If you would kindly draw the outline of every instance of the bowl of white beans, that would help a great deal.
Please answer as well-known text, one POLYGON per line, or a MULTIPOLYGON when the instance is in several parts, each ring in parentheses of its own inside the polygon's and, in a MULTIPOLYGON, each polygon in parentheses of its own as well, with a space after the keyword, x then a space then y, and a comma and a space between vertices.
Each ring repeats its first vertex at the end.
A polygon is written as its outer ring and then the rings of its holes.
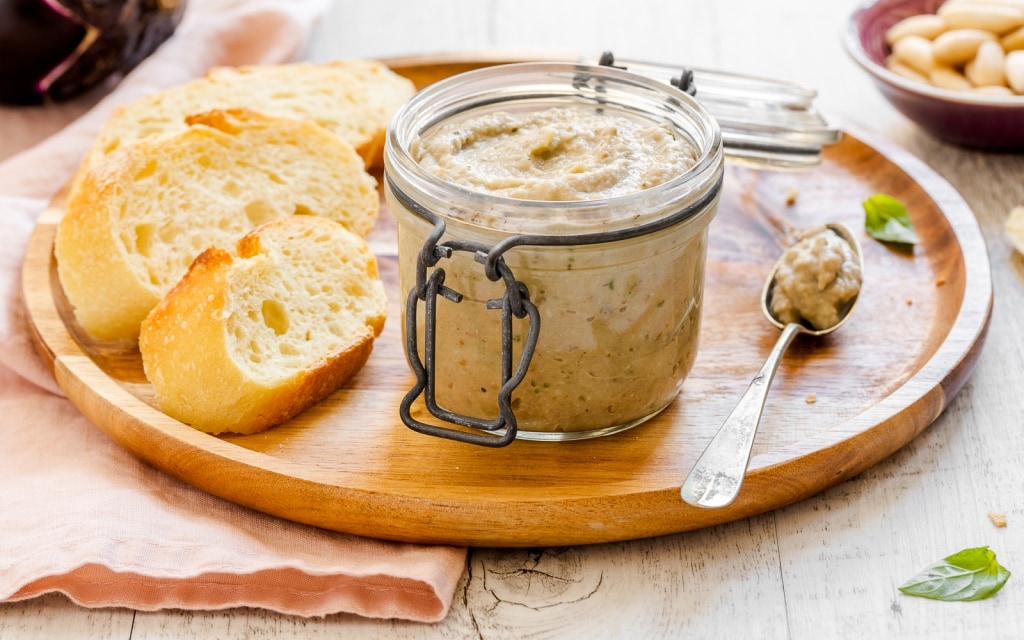
POLYGON ((1024 150, 1024 0, 875 0, 859 7, 851 14, 843 34, 844 45, 853 60, 869 74, 884 97, 899 111, 933 136, 960 146, 991 150, 1024 150))

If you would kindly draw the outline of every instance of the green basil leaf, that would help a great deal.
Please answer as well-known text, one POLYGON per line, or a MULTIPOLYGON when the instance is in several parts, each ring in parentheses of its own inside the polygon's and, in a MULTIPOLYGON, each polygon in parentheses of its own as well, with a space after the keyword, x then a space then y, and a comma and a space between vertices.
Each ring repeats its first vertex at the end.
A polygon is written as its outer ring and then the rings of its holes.
POLYGON ((908 214, 906 206, 900 201, 886 194, 875 194, 862 203, 865 213, 865 228, 868 234, 880 241, 904 244, 916 244, 919 240, 908 214))
POLYGON ((1008 580, 1011 573, 997 562, 995 553, 986 546, 962 550, 923 570, 899 588, 904 594, 944 601, 974 601, 988 598, 996 594, 1008 580))

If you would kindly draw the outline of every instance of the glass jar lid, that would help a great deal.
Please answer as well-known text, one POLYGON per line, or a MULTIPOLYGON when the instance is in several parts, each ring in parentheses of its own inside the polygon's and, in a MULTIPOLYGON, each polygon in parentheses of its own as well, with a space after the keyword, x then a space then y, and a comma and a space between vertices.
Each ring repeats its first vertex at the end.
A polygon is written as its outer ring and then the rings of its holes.
POLYGON ((659 63, 634 60, 617 60, 608 50, 599 56, 582 56, 579 61, 584 64, 597 64, 626 70, 679 88, 689 93, 711 113, 721 127, 726 158, 746 164, 770 168, 799 168, 820 164, 822 147, 839 142, 842 130, 830 124, 814 106, 817 90, 796 82, 694 67, 675 66, 659 63))

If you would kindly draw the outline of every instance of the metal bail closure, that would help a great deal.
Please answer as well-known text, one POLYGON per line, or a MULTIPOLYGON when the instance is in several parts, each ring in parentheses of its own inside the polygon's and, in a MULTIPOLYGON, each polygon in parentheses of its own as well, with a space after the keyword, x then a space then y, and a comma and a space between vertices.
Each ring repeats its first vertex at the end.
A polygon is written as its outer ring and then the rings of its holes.
POLYGON ((405 323, 406 355, 417 381, 403 399, 399 409, 400 415, 406 426, 420 433, 483 446, 502 447, 511 443, 517 434, 517 421, 511 406, 511 393, 524 379, 535 349, 540 328, 540 316, 537 307, 530 301, 527 287, 515 278, 499 252, 481 243, 454 240, 446 243, 436 244, 445 233, 445 223, 436 214, 414 204, 410 210, 432 223, 434 228, 421 249, 417 263, 417 281, 407 297, 405 323), (497 396, 499 416, 491 420, 455 413, 438 405, 435 396, 436 375, 435 365, 438 355, 436 345, 438 296, 458 305, 462 300, 462 294, 444 285, 445 269, 436 265, 440 260, 450 258, 455 251, 472 252, 475 260, 483 265, 488 279, 505 283, 505 291, 501 299, 487 300, 485 308, 501 312, 501 383, 497 396), (477 429, 495 434, 475 433, 424 423, 411 416, 411 406, 421 394, 428 412, 443 422, 477 429), (529 320, 528 331, 518 363, 513 367, 513 318, 529 320), (424 358, 420 360, 418 340, 418 310, 421 300, 424 304, 424 358), (433 267, 428 277, 426 270, 433 267))
MULTIPOLYGON (((692 96, 696 96, 697 92, 697 88, 694 82, 694 73, 689 67, 683 67, 681 71, 680 75, 672 77, 669 83, 684 92, 692 96)), ((604 51, 600 56, 598 62, 598 66, 605 66, 625 70, 629 68, 625 65, 616 65, 614 54, 610 51, 604 51)))

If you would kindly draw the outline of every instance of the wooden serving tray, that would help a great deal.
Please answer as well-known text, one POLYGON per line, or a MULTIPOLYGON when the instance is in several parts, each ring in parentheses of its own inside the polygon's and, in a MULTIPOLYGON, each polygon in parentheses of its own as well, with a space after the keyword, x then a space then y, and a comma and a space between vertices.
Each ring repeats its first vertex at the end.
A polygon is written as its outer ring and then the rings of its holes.
MULTIPOLYGON (((678 399, 656 419, 621 434, 587 441, 555 443, 517 441, 503 449, 487 449, 416 434, 401 424, 396 407, 412 382, 402 348, 393 221, 385 209, 371 239, 392 303, 387 324, 366 367, 346 387, 289 422, 250 437, 212 437, 177 422, 157 410, 136 349, 93 342, 76 326, 56 275, 52 241, 62 213, 60 198, 42 215, 24 261, 23 288, 37 347, 68 396, 93 423, 136 455, 177 478, 224 499, 288 519, 335 530, 400 541, 498 546, 566 545, 622 540, 672 533, 735 520, 796 502, 853 476, 893 453, 935 420, 969 376, 981 349, 993 301, 986 247, 973 214, 953 188, 911 155, 881 142, 870 145, 848 132, 840 143, 825 150, 822 166, 799 172, 770 172, 729 165, 718 216, 711 225, 703 329, 697 362, 678 399), (799 337, 784 359, 769 397, 744 488, 735 503, 724 509, 704 510, 682 503, 678 493, 684 477, 762 363, 779 334, 760 314, 759 291, 791 230, 832 220, 863 230, 862 201, 880 191, 906 202, 922 241, 910 252, 901 252, 860 234, 866 261, 865 287, 853 317, 837 334, 821 339, 799 337)), ((388 63, 421 85, 499 58, 465 57, 395 59, 388 63)))

